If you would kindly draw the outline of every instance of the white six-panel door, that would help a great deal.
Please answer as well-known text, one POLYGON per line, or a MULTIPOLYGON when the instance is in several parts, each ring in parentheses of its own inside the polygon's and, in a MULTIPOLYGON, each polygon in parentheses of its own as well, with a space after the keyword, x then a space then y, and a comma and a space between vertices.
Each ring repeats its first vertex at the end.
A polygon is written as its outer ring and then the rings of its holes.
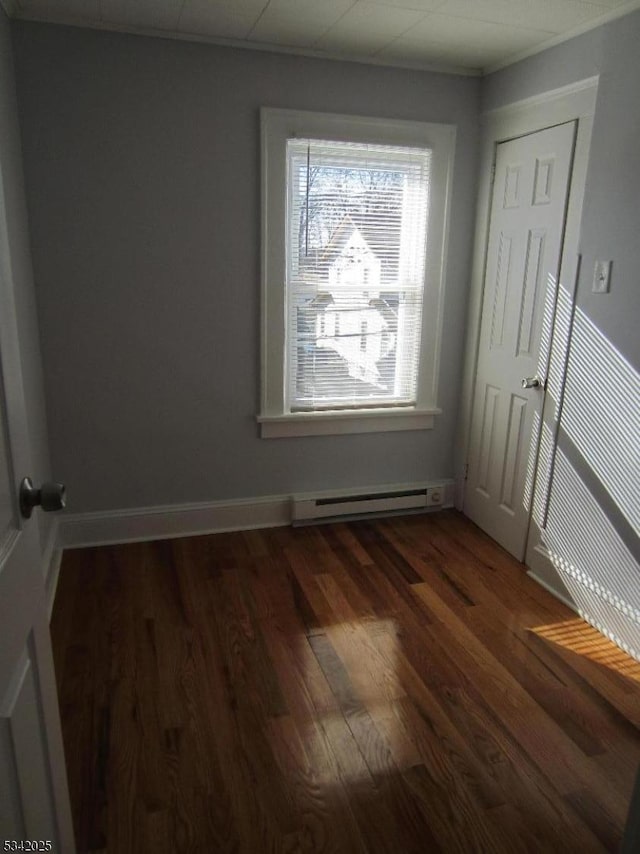
POLYGON ((22 520, 18 504, 18 482, 30 473, 31 464, 14 299, 10 249, 8 241, 2 178, 0 173, 0 850, 28 850, 12 847, 14 843, 43 843, 31 849, 71 854, 75 851, 70 810, 42 570, 37 540, 36 519, 22 520))
POLYGON ((464 505, 465 513, 519 560, 524 558, 535 474, 538 441, 558 273, 560 264, 576 126, 574 121, 504 142, 497 146, 476 379, 464 505), (528 389, 521 386, 525 377, 533 383, 528 389))

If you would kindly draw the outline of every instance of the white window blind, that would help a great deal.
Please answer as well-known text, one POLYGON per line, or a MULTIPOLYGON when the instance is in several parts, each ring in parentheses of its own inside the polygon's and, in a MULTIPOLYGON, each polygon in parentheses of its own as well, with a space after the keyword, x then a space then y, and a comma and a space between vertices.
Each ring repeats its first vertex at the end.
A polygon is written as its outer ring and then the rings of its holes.
POLYGON ((287 142, 286 320, 286 398, 290 412, 415 406, 416 401, 421 335, 431 154, 429 149, 291 138, 287 142))

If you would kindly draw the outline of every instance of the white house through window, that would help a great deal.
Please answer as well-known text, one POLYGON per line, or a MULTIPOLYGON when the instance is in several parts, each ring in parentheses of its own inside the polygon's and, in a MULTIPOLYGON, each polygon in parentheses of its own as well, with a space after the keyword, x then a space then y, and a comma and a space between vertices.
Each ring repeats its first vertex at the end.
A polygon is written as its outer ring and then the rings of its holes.
POLYGON ((291 411, 415 405, 419 357, 425 262, 431 150, 293 138, 287 142, 287 320, 288 395, 291 411))

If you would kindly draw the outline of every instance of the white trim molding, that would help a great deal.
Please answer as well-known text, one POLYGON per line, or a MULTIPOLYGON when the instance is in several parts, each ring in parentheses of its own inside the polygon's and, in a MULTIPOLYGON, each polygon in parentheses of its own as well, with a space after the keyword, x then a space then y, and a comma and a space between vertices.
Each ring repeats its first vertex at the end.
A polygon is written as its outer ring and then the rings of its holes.
POLYGON ((61 518, 60 543, 63 548, 71 548, 201 535, 211 533, 283 526, 291 523, 291 499, 287 496, 271 496, 259 498, 138 508, 70 514, 66 514, 61 518))
MULTIPOLYGON (((66 513, 60 516, 57 549, 86 547, 192 536, 252 529, 287 526, 293 523, 293 497, 288 494, 245 499, 117 510, 71 514, 66 513)), ((453 506, 453 479, 440 479, 431 483, 385 484, 357 489, 310 493, 306 497, 350 496, 358 492, 385 493, 402 489, 406 491, 437 486, 444 490, 443 504, 437 507, 428 507, 426 512, 453 506)))
POLYGON ((358 432, 357 433, 408 430, 432 429, 434 425, 434 416, 441 414, 442 410, 436 408, 428 410, 409 409, 360 411, 356 415, 352 411, 321 413, 298 413, 270 416, 258 416, 262 438, 290 437, 317 435, 333 435, 358 432))
POLYGON ((59 517, 55 516, 49 516, 50 525, 46 542, 42 549, 42 572, 44 581, 46 602, 49 618, 50 620, 53 607, 62 557, 62 549, 60 545, 60 526, 59 517))
POLYGON ((567 121, 568 110, 573 110, 572 118, 578 118, 582 115, 591 115, 595 107, 595 98, 600 77, 596 75, 572 83, 485 111, 482 116, 482 124, 487 128, 494 126, 508 136, 512 133, 528 133, 540 129, 533 126, 540 120, 544 122, 567 121), (523 129, 513 125, 517 123, 523 123, 523 129), (573 98, 582 92, 582 99, 573 98), (535 112, 536 108, 542 110, 541 115, 535 112), (503 121, 506 127, 500 127, 503 121), (557 115, 554 110, 560 110, 557 115))
POLYGON ((45 590, 47 610, 49 621, 51 620, 56 594, 63 554, 63 549, 57 546, 52 553, 47 578, 45 590))
POLYGON ((599 28, 640 8, 640 0, 628 0, 618 6, 604 12, 596 18, 590 20, 567 31, 555 35, 532 47, 511 55, 500 61, 484 68, 481 75, 485 76, 515 64, 525 59, 543 52, 592 30, 599 28))
POLYGON ((261 409, 257 417, 263 438, 432 428, 437 406, 440 345, 446 276, 447 246, 456 134, 455 125, 429 123, 283 109, 261 108, 261 194, 262 214, 261 267, 261 409), (429 191, 428 246, 422 307, 422 327, 419 349, 418 379, 414 410, 381 406, 372 411, 355 407, 349 411, 329 410, 324 412, 294 413, 287 398, 287 318, 285 285, 286 277, 287 170, 287 140, 296 138, 430 149, 431 154, 429 191))
POLYGON ((548 38, 532 47, 509 55, 503 59, 486 67, 481 67, 424 59, 387 59, 382 56, 363 56, 355 52, 335 52, 316 49, 221 37, 199 33, 191 33, 84 18, 64 10, 52 12, 53 3, 39 5, 37 10, 20 8, 17 0, 0 0, 8 17, 33 22, 63 25, 81 28, 181 41, 209 44, 217 46, 288 55, 294 55, 316 59, 455 75, 467 77, 479 77, 486 76, 572 39, 589 31, 603 26, 640 8, 640 0, 629 0, 580 25, 548 38))
POLYGON ((570 598, 558 589, 558 582, 557 577, 550 581, 543 577, 539 572, 528 569, 526 573, 529 577, 542 587, 554 597, 565 605, 571 610, 579 615, 579 610, 570 598))
POLYGON ((103 31, 186 42, 193 42, 228 48, 297 56, 334 62, 346 62, 385 68, 400 68, 416 71, 423 71, 467 77, 481 77, 482 68, 426 59, 388 59, 382 56, 364 56, 355 52, 340 52, 254 41, 242 39, 140 26, 103 20, 94 20, 63 10, 55 9, 55 3, 42 4, 36 9, 20 9, 17 0, 0 0, 9 17, 27 21, 103 31))
POLYGON ((548 552, 545 546, 541 543, 534 547, 535 551, 539 554, 540 558, 527 567, 527 575, 533 579, 555 597, 576 613, 578 613, 578 609, 572 597, 559 572, 554 568, 548 552))

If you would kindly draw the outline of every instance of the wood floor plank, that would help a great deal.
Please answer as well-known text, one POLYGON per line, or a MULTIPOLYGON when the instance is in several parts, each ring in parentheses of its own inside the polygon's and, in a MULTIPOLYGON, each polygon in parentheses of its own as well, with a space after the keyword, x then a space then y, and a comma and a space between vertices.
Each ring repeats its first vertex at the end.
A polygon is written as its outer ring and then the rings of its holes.
MULTIPOLYGON (((486 572, 478 571, 469 579, 468 567, 460 557, 455 546, 442 535, 430 533, 429 540, 440 542, 446 555, 449 574, 456 579, 471 581, 471 592, 478 606, 466 612, 465 621, 539 703, 545 705, 549 715, 566 728, 568 734, 588 755, 595 756, 604 752, 603 741, 608 749, 615 751, 618 743, 615 726, 610 725, 614 709, 571 668, 562 667, 558 658, 536 649, 532 640, 540 617, 533 611, 528 615, 526 607, 518 613, 518 619, 514 619, 514 611, 503 604, 504 585, 500 584, 496 589, 486 584, 486 572)), ((579 620, 581 632, 590 635, 593 629, 579 620)), ((627 763, 628 753, 619 753, 619 761, 627 763)), ((635 771, 632 767, 628 773, 628 780, 632 780, 635 771)), ((426 578, 430 585, 436 590, 436 585, 431 578, 426 578)), ((620 715, 614 715, 617 725, 621 724, 620 715)))
MULTIPOLYGON (((526 690, 468 627, 434 595, 427 585, 423 584, 416 588, 419 595, 425 597, 429 607, 448 626, 450 635, 457 638, 457 656, 467 669, 476 668, 476 682, 483 697, 497 711, 499 707, 505 725, 509 727, 514 737, 524 744, 529 754, 534 757, 544 774, 552 768, 556 785, 563 794, 578 788, 581 780, 590 775, 591 770, 588 759, 533 699, 526 690)), ((620 821, 624 821, 624 812, 620 810, 620 800, 611 787, 611 781, 602 781, 598 787, 597 796, 620 821)))
POLYGON ((535 838, 546 842, 539 850, 555 850, 561 846, 561 840, 568 835, 584 846, 584 850, 600 850, 591 836, 567 809, 557 806, 560 794, 548 795, 549 782, 504 725, 501 719, 488 707, 470 679, 455 667, 444 648, 434 645, 437 639, 430 626, 425 632, 424 645, 430 649, 433 662, 426 678, 421 666, 422 657, 407 647, 405 634, 403 652, 398 663, 410 698, 410 728, 416 739, 424 738, 421 722, 425 725, 428 733, 437 733, 441 752, 450 752, 468 787, 492 814, 492 807, 509 802, 527 816, 527 822, 535 831, 535 838), (417 671, 409 663, 409 658, 415 662, 417 671), (406 654, 407 662, 401 661, 406 654))
POLYGON ((72 551, 64 555, 51 626, 78 854, 322 852, 326 854, 480 853, 616 852, 640 752, 640 667, 526 576, 522 567, 460 514, 449 512, 299 528, 280 528, 72 551))

